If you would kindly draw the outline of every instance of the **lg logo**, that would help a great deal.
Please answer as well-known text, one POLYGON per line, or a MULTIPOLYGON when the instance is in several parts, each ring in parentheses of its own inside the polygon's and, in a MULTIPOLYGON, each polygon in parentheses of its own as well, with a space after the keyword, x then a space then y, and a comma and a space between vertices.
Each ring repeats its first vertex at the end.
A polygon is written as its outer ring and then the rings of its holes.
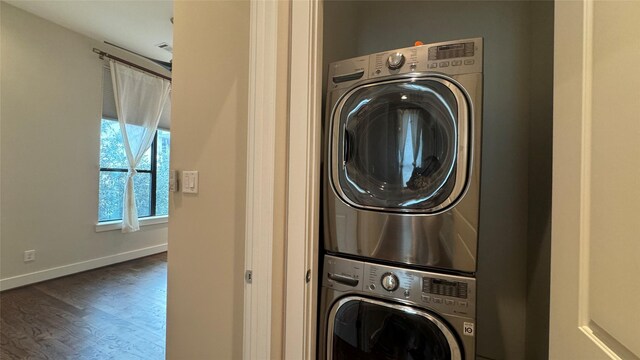
POLYGON ((469 336, 474 336, 474 323, 465 322, 464 324, 463 331, 464 335, 469 336))

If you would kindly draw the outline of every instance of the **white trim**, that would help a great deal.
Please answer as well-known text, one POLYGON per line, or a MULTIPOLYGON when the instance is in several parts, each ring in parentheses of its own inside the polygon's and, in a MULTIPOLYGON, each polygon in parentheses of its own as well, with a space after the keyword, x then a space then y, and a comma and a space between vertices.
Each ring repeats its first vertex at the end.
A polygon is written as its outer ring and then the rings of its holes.
MULTIPOLYGON (((122 220, 117 220, 115 221, 109 221, 97 223, 95 226, 95 232, 102 232, 116 230, 122 230, 122 220)), ((166 223, 168 222, 168 215, 163 215, 161 216, 156 216, 141 218, 139 218, 139 225, 142 226, 154 225, 166 223)))
MULTIPOLYGON (((580 186, 580 225, 579 230, 580 242, 578 258, 579 262, 578 291, 578 324, 581 328, 588 327, 590 322, 589 305, 589 269, 590 255, 591 201, 591 158, 592 106, 593 44, 593 0, 584 0, 583 19, 583 39, 582 70, 582 124, 580 158, 581 163, 580 186)), ((590 328, 585 334, 592 334, 590 328)))
POLYGON ((243 360, 268 358, 271 350, 272 272, 274 215, 275 153, 276 99, 278 2, 274 1, 250 0, 250 17, 249 101, 247 139, 247 161, 245 249, 245 271, 251 270, 253 275, 252 283, 245 282, 244 295, 243 360))
POLYGON ((167 244, 153 246, 103 257, 61 266, 7 278, 0 280, 0 291, 6 290, 39 282, 56 278, 81 272, 98 268, 151 255, 167 251, 167 244))
POLYGON ((290 36, 290 72, 288 142, 287 207, 286 250, 285 319, 284 358, 289 360, 310 359, 315 358, 316 322, 317 274, 318 252, 320 161, 321 88, 322 10, 322 0, 292 0, 290 36), (311 283, 305 283, 305 273, 311 269, 311 283))

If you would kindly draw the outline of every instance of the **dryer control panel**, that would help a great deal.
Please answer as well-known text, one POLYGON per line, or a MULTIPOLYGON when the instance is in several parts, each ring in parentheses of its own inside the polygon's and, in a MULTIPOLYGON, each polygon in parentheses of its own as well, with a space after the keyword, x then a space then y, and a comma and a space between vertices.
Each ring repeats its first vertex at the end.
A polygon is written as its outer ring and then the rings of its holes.
POLYGON ((327 255, 324 262, 323 286, 350 293, 359 293, 379 298, 386 298, 409 304, 431 309, 440 313, 472 317, 475 316, 476 282, 474 278, 409 269, 377 264, 327 255))
POLYGON ((432 72, 450 75, 456 75, 482 72, 483 64, 483 38, 478 38, 441 42, 391 50, 332 63, 329 67, 328 79, 328 90, 349 88, 359 81, 380 77, 417 72, 432 72))
POLYGON ((483 43, 482 38, 471 39, 443 42, 392 50, 370 55, 369 66, 369 78, 416 72, 437 72, 452 75, 480 72, 482 71, 482 57, 483 43))

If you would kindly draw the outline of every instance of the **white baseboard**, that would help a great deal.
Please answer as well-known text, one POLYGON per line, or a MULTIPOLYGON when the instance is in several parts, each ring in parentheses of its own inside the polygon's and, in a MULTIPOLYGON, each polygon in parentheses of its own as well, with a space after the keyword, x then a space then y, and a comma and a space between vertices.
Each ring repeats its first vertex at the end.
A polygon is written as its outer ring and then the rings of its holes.
POLYGON ((39 282, 56 278, 81 272, 134 259, 167 251, 167 244, 163 244, 154 246, 116 254, 108 256, 47 269, 3 279, 0 280, 0 291, 6 290, 39 282))

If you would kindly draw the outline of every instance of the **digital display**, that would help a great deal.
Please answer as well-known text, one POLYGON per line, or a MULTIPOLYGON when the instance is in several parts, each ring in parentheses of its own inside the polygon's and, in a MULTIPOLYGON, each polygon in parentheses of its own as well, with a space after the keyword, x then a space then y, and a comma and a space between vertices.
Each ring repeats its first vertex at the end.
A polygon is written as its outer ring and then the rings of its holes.
POLYGON ((423 277, 423 281, 422 292, 431 294, 454 297, 462 298, 467 299, 467 284, 463 282, 456 282, 433 278, 423 277))
POLYGON ((450 45, 437 46, 438 51, 443 51, 455 49, 460 49, 464 48, 464 44, 454 44, 450 45))
POLYGON ((434 284, 448 286, 456 286, 459 284, 456 282, 452 282, 440 279, 433 279, 432 282, 432 284, 434 284))
POLYGON ((428 60, 441 60, 455 58, 471 57, 475 55, 474 54, 475 46, 473 42, 468 42, 464 43, 450 44, 444 45, 431 47, 428 51, 428 60))

